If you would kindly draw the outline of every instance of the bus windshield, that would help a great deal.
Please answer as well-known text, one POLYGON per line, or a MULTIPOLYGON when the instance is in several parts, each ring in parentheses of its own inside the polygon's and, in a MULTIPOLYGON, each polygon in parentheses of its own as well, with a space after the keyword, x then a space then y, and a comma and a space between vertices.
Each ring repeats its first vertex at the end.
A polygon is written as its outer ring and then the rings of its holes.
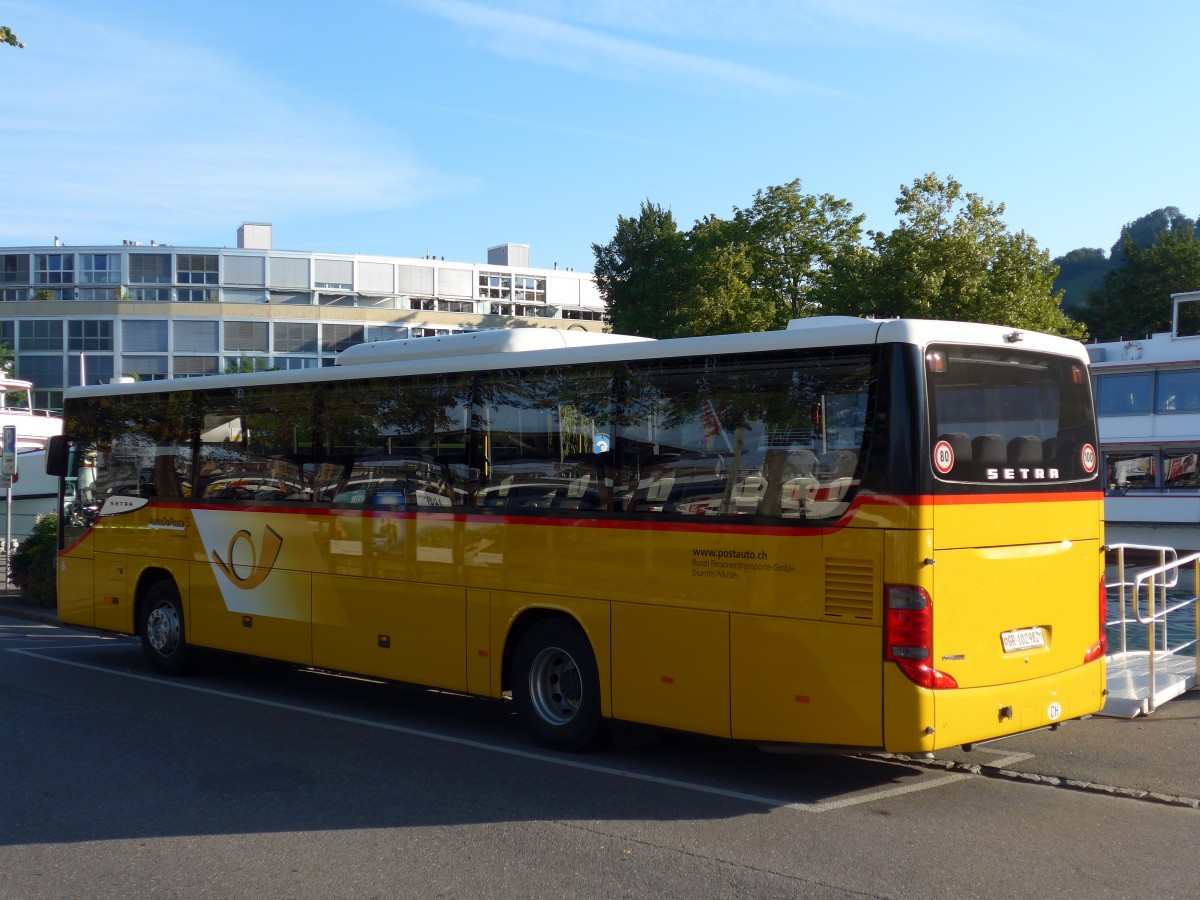
POLYGON ((1087 373, 1078 360, 992 348, 956 345, 931 345, 925 356, 930 398, 930 434, 934 436, 932 458, 938 482, 1013 484, 1084 482, 1095 480, 1097 470, 1091 393, 1087 373))

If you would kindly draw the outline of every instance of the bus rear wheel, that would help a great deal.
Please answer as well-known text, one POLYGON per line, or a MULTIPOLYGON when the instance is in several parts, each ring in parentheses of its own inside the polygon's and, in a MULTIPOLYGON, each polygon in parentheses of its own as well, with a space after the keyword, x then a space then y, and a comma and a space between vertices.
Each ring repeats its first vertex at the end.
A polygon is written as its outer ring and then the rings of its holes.
POLYGON ((169 675, 179 675, 184 673, 188 666, 189 648, 185 638, 182 605, 177 588, 172 580, 161 580, 154 584, 148 591, 142 606, 140 633, 144 656, 152 667, 159 673, 169 675))
POLYGON ((511 681, 513 697, 521 723, 536 741, 550 748, 572 752, 582 750, 596 743, 601 735, 600 683, 594 655, 586 636, 573 622, 550 618, 532 626, 520 640, 514 655, 511 681))

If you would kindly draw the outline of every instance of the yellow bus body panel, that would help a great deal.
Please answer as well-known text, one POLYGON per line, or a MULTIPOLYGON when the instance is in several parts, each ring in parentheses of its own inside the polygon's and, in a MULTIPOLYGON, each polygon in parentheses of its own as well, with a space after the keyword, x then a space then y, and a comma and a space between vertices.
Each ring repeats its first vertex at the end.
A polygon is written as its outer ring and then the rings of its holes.
POLYGON ((613 674, 612 685, 612 707, 615 718, 636 722, 655 723, 664 727, 723 737, 730 737, 730 661, 729 614, 720 612, 618 603, 612 609, 613 674))
POLYGON ((61 622, 91 627, 95 626, 95 594, 93 558, 90 552, 90 542, 85 542, 86 547, 77 547, 59 556, 57 562, 57 614, 61 622))
POLYGON ((881 641, 879 628, 835 623, 734 615, 731 624, 731 693, 733 716, 732 736, 737 739, 766 742, 822 743, 873 748, 883 744, 882 725, 881 641))
POLYGON ((463 691, 467 690, 466 657, 466 590, 457 587, 342 576, 313 575, 313 664, 320 667, 463 691))

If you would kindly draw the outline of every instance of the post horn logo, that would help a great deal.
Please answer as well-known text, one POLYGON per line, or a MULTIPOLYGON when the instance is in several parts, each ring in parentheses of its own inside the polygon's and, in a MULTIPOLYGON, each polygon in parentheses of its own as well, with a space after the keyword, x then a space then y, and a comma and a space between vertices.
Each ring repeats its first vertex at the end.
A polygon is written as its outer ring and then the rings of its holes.
POLYGON ((233 584, 244 590, 250 590, 262 584, 270 573, 282 546, 283 538, 268 525, 264 528, 261 557, 256 553, 253 539, 248 530, 239 530, 231 538, 227 552, 228 562, 222 559, 215 550, 211 552, 213 561, 233 584), (250 558, 253 562, 249 574, 243 575, 238 568, 245 569, 245 565, 234 564, 234 553, 236 545, 243 540, 249 544, 250 558))

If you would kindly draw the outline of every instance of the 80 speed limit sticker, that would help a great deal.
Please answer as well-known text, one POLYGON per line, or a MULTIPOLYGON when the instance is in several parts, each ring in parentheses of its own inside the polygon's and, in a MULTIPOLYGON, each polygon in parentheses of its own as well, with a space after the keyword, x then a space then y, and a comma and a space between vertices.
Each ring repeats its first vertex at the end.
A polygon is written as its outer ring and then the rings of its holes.
POLYGON ((953 448, 949 442, 943 440, 938 442, 933 449, 933 459, 934 465, 938 472, 944 475, 949 473, 954 467, 955 461, 955 456, 953 448))

